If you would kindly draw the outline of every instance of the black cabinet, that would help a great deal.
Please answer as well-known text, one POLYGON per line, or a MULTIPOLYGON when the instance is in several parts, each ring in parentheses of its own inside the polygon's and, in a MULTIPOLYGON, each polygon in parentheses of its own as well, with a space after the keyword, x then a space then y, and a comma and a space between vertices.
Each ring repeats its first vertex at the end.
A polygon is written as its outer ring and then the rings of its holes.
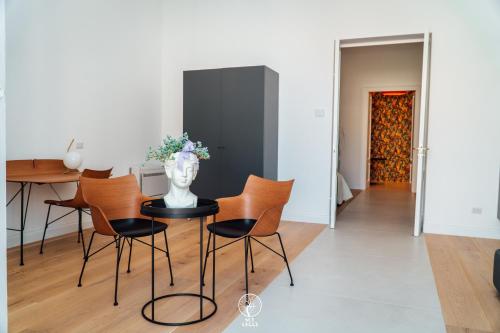
POLYGON ((201 197, 216 198, 240 194, 248 176, 252 174, 271 179, 277 179, 278 137, 278 115, 279 77, 277 73, 265 66, 246 67, 184 71, 184 131, 189 133, 191 139, 202 141, 209 149, 211 160, 201 161, 198 176, 191 187, 192 192, 201 197))

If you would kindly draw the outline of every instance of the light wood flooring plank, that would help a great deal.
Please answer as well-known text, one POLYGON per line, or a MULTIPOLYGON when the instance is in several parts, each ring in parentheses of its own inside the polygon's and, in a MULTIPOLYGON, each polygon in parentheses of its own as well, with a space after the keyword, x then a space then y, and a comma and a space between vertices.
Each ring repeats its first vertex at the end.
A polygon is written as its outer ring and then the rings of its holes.
POLYGON ((500 299, 492 283, 493 257, 494 251, 500 247, 500 240, 495 240, 430 234, 426 234, 425 238, 438 291, 445 321, 449 333, 462 332, 500 332, 500 299))
MULTIPOLYGON (((150 284, 151 252, 148 247, 134 242, 132 258, 132 272, 127 275, 128 246, 125 247, 120 268, 119 291, 119 306, 113 306, 114 276, 116 253, 113 245, 91 258, 87 265, 81 289, 77 287, 83 254, 80 244, 76 244, 76 233, 46 241, 44 255, 38 255, 39 243, 31 244, 25 247, 25 266, 18 266, 18 249, 9 249, 8 254, 8 282, 9 332, 220 332, 238 315, 237 302, 244 292, 244 255, 242 242, 231 245, 217 252, 216 263, 216 298, 218 305, 218 312, 208 321, 186 327, 167 327, 154 325, 144 320, 141 315, 141 307, 150 299, 150 284)), ((175 286, 171 288, 166 255, 158 251, 155 255, 155 283, 157 295, 176 292, 197 292, 199 272, 199 226, 197 221, 176 220, 168 227, 168 238, 172 259, 175 286)), ((249 273, 249 291, 258 294, 285 268, 283 260, 268 250, 253 242, 255 273, 249 273)), ((290 262, 324 229, 326 225, 292 222, 282 222, 280 230, 290 262)), ((181 299, 156 303, 157 318, 164 320, 186 320, 197 317, 198 299, 181 299)), ((212 295, 211 275, 211 257, 209 260, 204 293, 212 295)), ((94 243, 96 249, 110 241, 110 237, 96 236, 94 243)), ((279 242, 274 236, 261 241, 275 249, 279 249, 279 242)), ((155 245, 164 248, 163 234, 155 236, 155 245)), ((228 241, 218 237, 217 244, 221 245, 228 241)), ((205 246, 209 234, 204 228, 205 246)), ((204 311, 211 309, 211 304, 204 304, 204 311)), ((87 242, 91 234, 88 229, 85 233, 87 242)), ((301 287, 299 282, 295 288, 301 287)))

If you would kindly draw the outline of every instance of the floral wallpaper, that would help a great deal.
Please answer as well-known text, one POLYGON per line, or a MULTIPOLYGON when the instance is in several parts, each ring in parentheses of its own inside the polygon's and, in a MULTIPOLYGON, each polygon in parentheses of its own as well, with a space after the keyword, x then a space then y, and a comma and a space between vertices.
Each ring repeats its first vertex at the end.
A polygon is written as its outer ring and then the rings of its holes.
POLYGON ((371 92, 372 100, 371 118, 370 177, 371 183, 398 182, 410 182, 411 152, 412 114, 414 90, 401 95, 386 95, 382 92, 371 92))

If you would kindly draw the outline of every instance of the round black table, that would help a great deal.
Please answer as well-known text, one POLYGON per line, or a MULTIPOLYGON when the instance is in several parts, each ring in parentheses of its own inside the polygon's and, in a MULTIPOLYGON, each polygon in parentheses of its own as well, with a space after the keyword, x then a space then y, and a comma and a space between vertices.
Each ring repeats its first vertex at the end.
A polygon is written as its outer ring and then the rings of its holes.
MULTIPOLYGON (((167 208, 163 199, 148 200, 142 203, 141 208, 141 214, 146 216, 151 217, 152 225, 151 241, 152 245, 151 264, 151 300, 144 305, 142 309, 142 316, 147 320, 156 324, 170 326, 178 326, 194 324, 205 320, 214 315, 217 310, 217 305, 215 301, 215 255, 212 256, 213 265, 212 282, 212 298, 203 295, 203 239, 204 219, 208 216, 213 216, 215 223, 215 216, 219 211, 218 203, 214 200, 198 198, 197 208, 167 208), (200 272, 200 289, 199 294, 195 293, 173 293, 155 297, 154 276, 154 242, 153 223, 155 218, 183 219, 190 218, 199 218, 199 226, 200 272), (199 297, 199 318, 191 321, 177 322, 166 322, 155 320, 155 314, 154 310, 155 302, 164 299, 172 298, 173 297, 199 297), (214 308, 209 314, 203 315, 203 299, 207 300, 213 304, 214 308), (148 306, 151 306, 150 317, 146 315, 145 311, 148 306)), ((215 248, 215 233, 213 239, 213 248, 215 248)))

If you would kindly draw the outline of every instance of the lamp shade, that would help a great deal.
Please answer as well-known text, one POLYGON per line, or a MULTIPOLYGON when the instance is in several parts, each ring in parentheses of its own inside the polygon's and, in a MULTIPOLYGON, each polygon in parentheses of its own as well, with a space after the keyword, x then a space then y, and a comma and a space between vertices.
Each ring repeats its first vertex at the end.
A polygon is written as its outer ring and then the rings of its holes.
POLYGON ((63 161, 65 166, 69 169, 76 169, 81 165, 82 161, 81 155, 78 152, 74 151, 70 151, 65 154, 63 161))

